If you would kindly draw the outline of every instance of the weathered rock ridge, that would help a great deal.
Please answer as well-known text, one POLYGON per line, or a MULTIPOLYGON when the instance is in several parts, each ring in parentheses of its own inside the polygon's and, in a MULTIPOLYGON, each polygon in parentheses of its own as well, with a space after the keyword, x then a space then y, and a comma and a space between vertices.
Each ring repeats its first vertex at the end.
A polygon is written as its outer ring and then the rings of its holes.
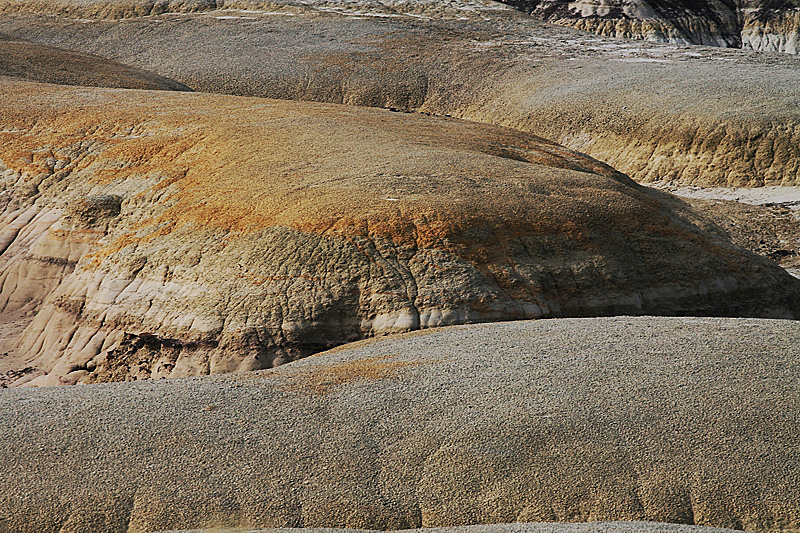
POLYGON ((544 20, 607 36, 648 40, 649 41, 742 48, 755 50, 796 54, 800 51, 800 4, 793 0, 656 0, 640 1, 618 0, 584 0, 576 2, 567 0, 501 0, 506 3, 544 20))
POLYGON ((345 2, 236 2, 242 10, 190 11, 210 4, 199 2, 149 3, 148 17, 134 15, 145 3, 130 0, 79 2, 71 0, 16 3, 0 0, 0 31, 49 45, 86 51, 171 78, 199 91, 382 107, 444 115, 507 126, 549 138, 605 162, 642 182, 665 181, 688 185, 723 186, 800 185, 800 64, 798 58, 718 48, 649 44, 603 38, 540 22, 501 4, 485 1, 392 3, 362 2, 356 6, 345 2), (181 12, 150 15, 158 5, 181 12))
MULTIPOLYGON (((383 530, 503 522, 646 520, 731 528, 753 532, 796 533, 800 528, 800 464, 797 427, 800 422, 800 322, 778 320, 629 317, 605 319, 564 319, 461 326, 365 342, 259 373, 78 387, 3 390, 0 399, 0 529, 16 533, 128 533, 220 527, 340 527, 383 530)), ((690 533, 680 528, 593 525, 574 529, 554 524, 541 533, 690 533)), ((479 528, 473 533, 529 533, 520 525, 479 528)))
POLYGON ((619 314, 707 314, 799 317, 800 283, 774 264, 701 230, 712 225, 674 197, 643 188, 602 163, 532 135, 486 125, 372 109, 196 94, 75 88, 6 81, 0 115, 4 194, 1 312, 38 311, 16 346, 43 375, 37 384, 88 382, 238 371, 267 367, 363 337, 457 323, 525 318, 619 314))

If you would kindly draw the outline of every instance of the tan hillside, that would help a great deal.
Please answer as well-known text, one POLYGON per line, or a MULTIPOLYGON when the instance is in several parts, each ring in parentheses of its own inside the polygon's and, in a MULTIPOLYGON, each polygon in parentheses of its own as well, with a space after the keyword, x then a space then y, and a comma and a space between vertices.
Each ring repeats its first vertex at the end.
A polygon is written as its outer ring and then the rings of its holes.
POLYGON ((798 185, 800 155, 798 102, 800 98, 800 58, 726 49, 613 40, 566 28, 547 25, 501 4, 485 1, 393 3, 281 2, 162 2, 49 0, 37 2, 1 1, 0 31, 50 45, 86 51, 175 79, 199 91, 384 107, 418 111, 504 125, 549 138, 612 165, 640 182, 662 181, 709 186, 798 185))
POLYGON ((621 314, 689 314, 737 316, 798 316, 800 283, 775 265, 702 230, 711 225, 681 201, 660 192, 644 189, 606 165, 538 137, 492 126, 374 109, 198 94, 76 88, 6 81, 0 109, 0 129, 5 197, 1 300, 3 313, 38 313, 14 346, 26 366, 38 368, 38 385, 214 373, 264 368, 362 337, 449 324, 524 318, 621 314))
POLYGON ((67 50, 28 41, 0 33, 0 46, 3 50, 0 60, 0 76, 40 82, 61 84, 160 90, 189 90, 189 88, 177 82, 154 74, 120 64, 94 55, 67 50))

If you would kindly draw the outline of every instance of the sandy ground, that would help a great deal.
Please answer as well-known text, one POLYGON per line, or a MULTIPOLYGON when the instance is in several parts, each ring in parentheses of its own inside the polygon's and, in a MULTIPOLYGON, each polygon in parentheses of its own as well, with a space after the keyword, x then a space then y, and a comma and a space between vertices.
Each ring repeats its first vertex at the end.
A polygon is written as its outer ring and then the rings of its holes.
MULTIPOLYGON (((732 533, 734 530, 700 526, 651 522, 635 522, 624 522, 566 523, 520 523, 462 526, 439 528, 426 528, 394 531, 396 533, 732 533)), ((179 532, 158 532, 161 533, 384 533, 377 530, 364 530, 317 528, 283 528, 279 529, 237 529, 188 530, 179 532)))
POLYGON ((754 205, 783 207, 794 210, 800 210, 800 186, 770 186, 754 188, 720 187, 710 188, 677 186, 672 184, 666 184, 659 182, 644 184, 653 188, 664 190, 681 197, 711 200, 729 200, 754 205))
POLYGON ((797 531, 800 506, 800 464, 797 453, 800 412, 800 322, 783 320, 640 317, 557 319, 458 326, 361 342, 266 371, 245 374, 0 391, 0 523, 15 533, 54 531, 144 532, 215 527, 332 527, 381 530, 499 522, 646 520, 680 522, 764 532, 797 531))

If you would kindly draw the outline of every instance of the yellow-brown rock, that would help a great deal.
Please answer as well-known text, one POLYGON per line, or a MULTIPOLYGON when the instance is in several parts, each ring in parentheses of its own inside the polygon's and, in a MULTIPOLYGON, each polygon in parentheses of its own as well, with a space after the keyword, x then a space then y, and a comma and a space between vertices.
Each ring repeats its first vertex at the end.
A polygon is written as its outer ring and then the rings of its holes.
POLYGON ((338 344, 370 336, 450 324, 528 318, 619 314, 797 316, 799 283, 776 265, 702 231, 708 223, 680 201, 664 193, 648 191, 606 165, 538 137, 498 127, 455 120, 336 105, 182 93, 62 87, 6 81, 0 106, 0 160, 3 164, 6 244, 1 260, 3 313, 39 310, 15 347, 42 375, 31 384, 90 382, 239 371, 272 366, 338 344))

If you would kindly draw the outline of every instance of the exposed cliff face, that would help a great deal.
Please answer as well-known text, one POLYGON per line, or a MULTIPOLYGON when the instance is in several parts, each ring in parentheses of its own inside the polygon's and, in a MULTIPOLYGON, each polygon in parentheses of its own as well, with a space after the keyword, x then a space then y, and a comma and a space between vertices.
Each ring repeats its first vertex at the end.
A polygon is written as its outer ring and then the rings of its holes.
POLYGON ((217 373, 268 367, 344 342, 370 336, 449 324, 522 318, 619 314, 694 314, 798 316, 800 283, 774 264, 702 232, 706 222, 678 200, 642 188, 604 164, 537 137, 490 126, 380 110, 217 96, 61 87, 5 82, 0 129, 7 222, 3 293, 7 312, 27 306, 40 310, 16 346, 42 373, 37 385, 217 373))
MULTIPOLYGON (((121 20, 90 19, 23 13, 0 16, 0 30, 50 45, 84 50, 169 77, 200 91, 288 99, 309 100, 420 111, 503 125, 546 137, 612 165, 638 181, 668 181, 687 185, 743 187, 800 184, 800 116, 796 102, 800 100, 800 70, 796 57, 758 54, 728 49, 621 42, 539 22, 509 8, 463 2, 447 4, 421 2, 410 7, 366 3, 357 8, 343 4, 305 2, 304 6, 261 4, 259 9, 170 14, 121 20)), ((71 5, 77 17, 85 17, 101 2, 79 3, 64 0, 57 5, 71 5)), ((113 4, 140 5, 130 1, 113 4)))
POLYGON ((662 42, 730 47, 797 54, 800 41, 800 5, 796 1, 776 0, 703 0, 699 1, 671 0, 632 1, 626 0, 584 0, 577 2, 566 0, 507 0, 506 3, 544 20, 607 36, 662 42))
POLYGON ((610 37, 641 39, 679 44, 693 44, 728 47, 741 47, 741 40, 736 10, 732 3, 715 0, 687 1, 680 0, 668 1, 585 0, 578 2, 558 0, 513 0, 506 2, 541 19, 610 37))
POLYGON ((770 10, 765 13, 757 11, 753 13, 744 12, 741 34, 742 38, 742 47, 758 51, 775 52, 782 52, 796 55, 800 53, 800 9, 796 6, 792 9, 787 11, 779 10, 770 10))

